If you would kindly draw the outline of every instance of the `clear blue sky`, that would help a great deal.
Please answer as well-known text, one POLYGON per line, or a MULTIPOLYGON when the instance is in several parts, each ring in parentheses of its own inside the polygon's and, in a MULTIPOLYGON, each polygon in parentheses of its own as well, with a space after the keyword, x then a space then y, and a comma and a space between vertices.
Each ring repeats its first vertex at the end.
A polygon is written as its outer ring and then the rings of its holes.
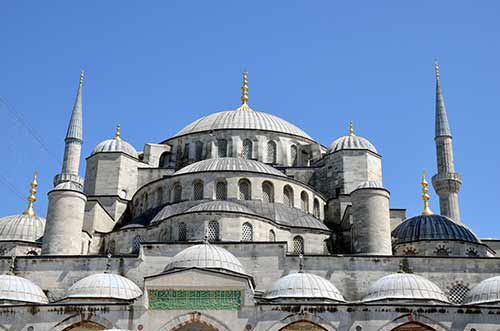
MULTIPOLYGON (((0 215, 15 214, 23 211, 33 169, 39 169, 40 183, 36 210, 44 216, 46 212, 46 194, 50 189, 53 176, 59 172, 63 153, 63 142, 81 67, 86 71, 84 94, 84 158, 98 142, 113 136, 115 124, 121 123, 123 136, 140 151, 147 142, 160 142, 200 116, 234 108, 239 104, 241 73, 245 68, 249 71, 250 103, 254 109, 282 117, 302 128, 324 146, 347 132, 348 121, 353 120, 357 134, 369 138, 383 156, 384 185, 391 191, 391 208, 407 208, 410 216, 420 212, 420 172, 425 168, 431 176, 436 170, 434 141, 434 59, 439 57, 443 90, 453 135, 457 170, 463 175, 464 182, 460 196, 462 217, 481 237, 500 237, 498 206, 500 202, 500 155, 498 145, 500 101, 500 60, 499 30, 500 3, 496 1, 261 1, 84 1, 1 1, 0 97, 11 107, 0 104, 0 138, 3 154, 0 168, 0 215)), ((433 190, 431 205, 434 211, 440 210, 433 190)))

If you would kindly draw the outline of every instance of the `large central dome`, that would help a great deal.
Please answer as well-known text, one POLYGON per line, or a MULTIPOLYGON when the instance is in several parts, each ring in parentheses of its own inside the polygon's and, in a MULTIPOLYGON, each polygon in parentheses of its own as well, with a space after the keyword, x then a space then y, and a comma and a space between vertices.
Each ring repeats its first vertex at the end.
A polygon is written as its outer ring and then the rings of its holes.
POLYGON ((243 109, 241 108, 231 111, 218 112, 201 118, 193 122, 178 132, 175 137, 198 132, 228 129, 237 129, 258 130, 278 132, 297 136, 311 140, 313 140, 309 135, 299 128, 292 124, 280 118, 270 114, 255 111, 248 107, 243 109))

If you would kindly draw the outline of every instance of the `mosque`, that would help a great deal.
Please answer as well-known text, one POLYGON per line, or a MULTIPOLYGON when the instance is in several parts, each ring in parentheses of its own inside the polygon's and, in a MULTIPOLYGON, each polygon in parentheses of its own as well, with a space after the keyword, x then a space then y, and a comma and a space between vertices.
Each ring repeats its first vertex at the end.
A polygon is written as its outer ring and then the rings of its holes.
POLYGON ((88 331, 92 330, 165 331, 349 331, 500 330, 500 263, 496 256, 500 241, 478 238, 460 216, 459 199, 462 178, 455 168, 452 136, 441 88, 439 69, 436 63, 435 143, 438 169, 430 181, 439 199, 439 214, 428 209, 429 189, 425 173, 421 179, 423 206, 422 214, 406 216, 406 210, 390 208, 390 191, 382 183, 382 157, 371 142, 355 133, 352 123, 346 135, 334 140, 330 146, 323 146, 298 127, 274 115, 252 109, 249 103, 247 73, 243 75, 241 104, 237 109, 210 114, 187 125, 172 137, 158 143, 146 143, 140 151, 125 141, 119 126, 113 138, 98 143, 86 160, 85 177, 79 175, 83 137, 83 76, 82 72, 65 139, 64 162, 48 194, 48 210, 45 218, 35 213, 37 177, 32 180, 27 209, 22 214, 0 218, 0 331, 88 331))

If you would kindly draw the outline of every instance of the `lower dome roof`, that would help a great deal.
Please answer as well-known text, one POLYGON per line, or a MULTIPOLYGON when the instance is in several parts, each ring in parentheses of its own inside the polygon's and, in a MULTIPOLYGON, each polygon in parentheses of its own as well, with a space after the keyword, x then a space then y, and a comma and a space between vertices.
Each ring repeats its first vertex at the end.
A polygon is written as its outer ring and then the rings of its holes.
POLYGON ((29 280, 24 278, 12 275, 0 275, 0 301, 11 301, 21 303, 27 303, 46 304, 49 302, 46 295, 44 293, 41 288, 29 280))
POLYGON ((45 226, 46 222, 45 218, 38 216, 33 216, 22 214, 20 215, 16 215, 0 218, 0 241, 22 241, 35 242, 40 240, 44 233, 45 226))
POLYGON ((241 158, 236 158, 226 157, 224 158, 218 158, 203 160, 184 167, 177 171, 174 175, 202 172, 225 171, 232 171, 251 172, 268 174, 277 176, 286 177, 286 175, 278 170, 268 165, 258 161, 241 158))
POLYGON ((250 214, 255 214, 253 211, 246 207, 237 203, 224 200, 213 200, 215 201, 210 201, 196 205, 186 210, 185 213, 194 212, 230 212, 250 214))
POLYGON ((466 304, 476 304, 499 303, 500 301, 500 276, 495 276, 482 281, 471 290, 465 301, 466 304))
POLYGON ((70 287, 66 294, 66 298, 104 298, 111 299, 132 300, 142 295, 141 289, 132 281, 120 275, 109 273, 100 273, 88 276, 78 281, 70 287))
POLYGON ((339 138, 333 142, 330 146, 329 151, 331 153, 336 152, 342 150, 368 150, 374 153, 378 154, 377 150, 373 144, 372 144, 366 139, 362 137, 354 135, 344 136, 339 138))

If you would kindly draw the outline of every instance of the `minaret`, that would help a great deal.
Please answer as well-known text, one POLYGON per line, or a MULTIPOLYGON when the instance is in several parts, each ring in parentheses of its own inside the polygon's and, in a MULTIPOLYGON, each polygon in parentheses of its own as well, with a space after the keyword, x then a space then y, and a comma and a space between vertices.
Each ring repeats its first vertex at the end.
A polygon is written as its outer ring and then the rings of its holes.
POLYGON ((86 196, 83 192, 83 179, 78 175, 82 140, 82 96, 83 70, 80 75, 80 80, 76 98, 66 136, 65 143, 64 159, 61 173, 54 178, 54 189, 48 193, 48 208, 42 246, 42 255, 79 255, 83 251, 82 247, 83 243, 82 234, 85 206, 87 200, 86 196))
POLYGON ((83 179, 78 175, 80 162, 81 150, 81 146, 83 142, 82 104, 82 91, 84 72, 81 70, 79 85, 69 124, 68 127, 65 142, 64 158, 61 173, 54 178, 54 187, 64 182, 72 182, 83 188, 83 179))
POLYGON ((457 223, 461 223, 460 218, 458 195, 462 181, 461 177, 455 170, 453 155, 452 137, 448 122, 444 101, 441 90, 439 71, 439 66, 437 61, 435 66, 436 80, 436 101, 435 124, 435 139, 437 159, 437 174, 432 179, 433 186, 439 198, 440 204, 440 214, 448 217, 457 223))

